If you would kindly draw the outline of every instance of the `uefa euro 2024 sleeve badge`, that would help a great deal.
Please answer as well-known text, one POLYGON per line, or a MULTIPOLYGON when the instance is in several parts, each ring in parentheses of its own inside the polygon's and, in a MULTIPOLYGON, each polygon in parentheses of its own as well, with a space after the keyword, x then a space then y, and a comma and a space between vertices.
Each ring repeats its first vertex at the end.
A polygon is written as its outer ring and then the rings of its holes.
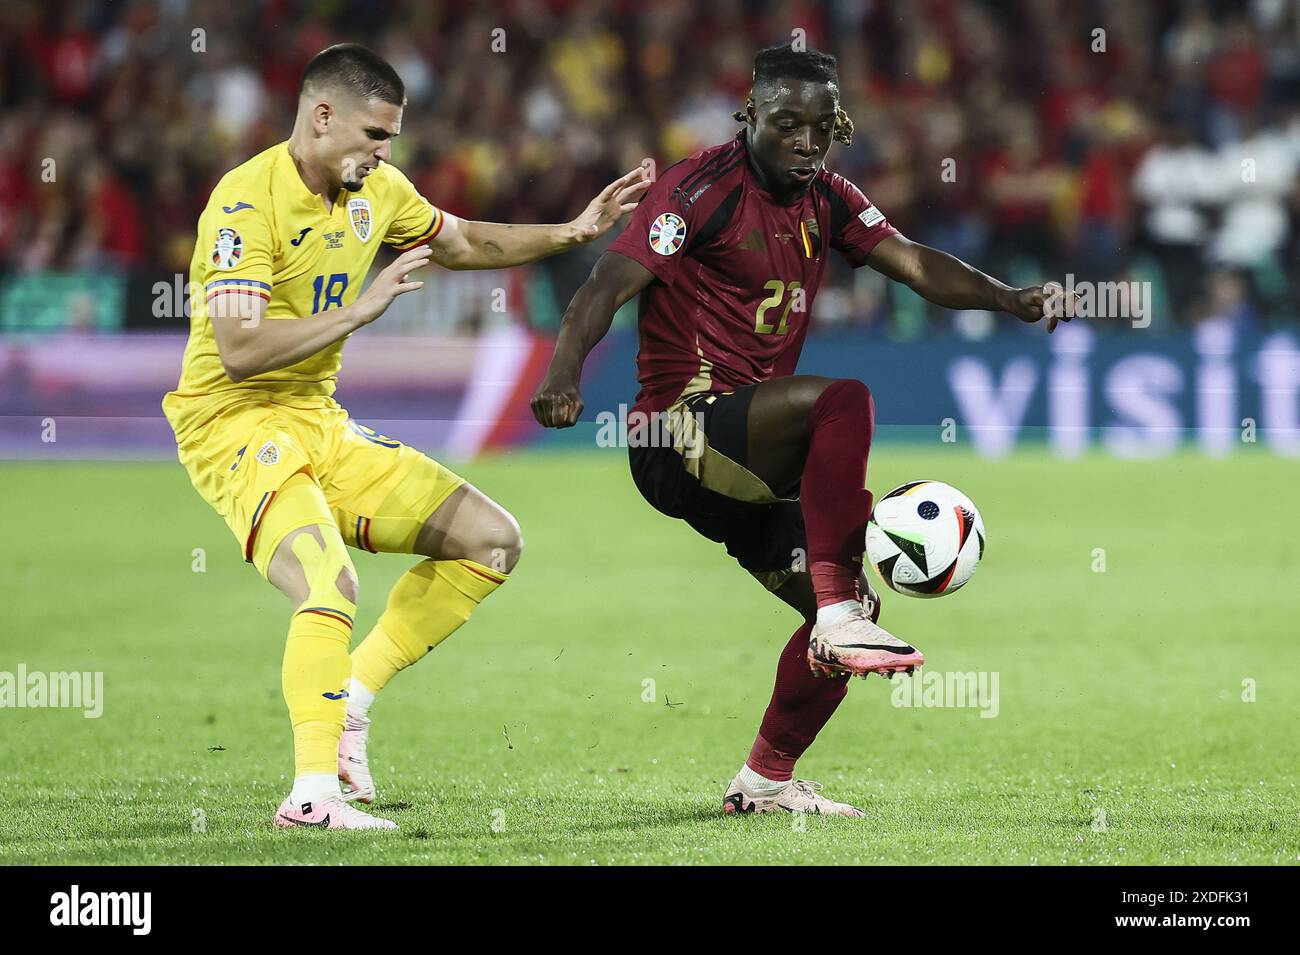
POLYGON ((672 212, 664 212, 652 224, 649 231, 649 244, 653 251, 661 255, 670 256, 681 248, 686 234, 686 224, 682 217, 672 212))
POLYGON ((234 267, 239 261, 242 256, 242 239, 238 231, 229 227, 223 227, 219 229, 211 259, 213 266, 220 269, 229 269, 234 267))
POLYGON ((351 226, 358 239, 364 243, 369 237, 372 227, 372 221, 370 201, 366 198, 350 198, 347 205, 351 226))

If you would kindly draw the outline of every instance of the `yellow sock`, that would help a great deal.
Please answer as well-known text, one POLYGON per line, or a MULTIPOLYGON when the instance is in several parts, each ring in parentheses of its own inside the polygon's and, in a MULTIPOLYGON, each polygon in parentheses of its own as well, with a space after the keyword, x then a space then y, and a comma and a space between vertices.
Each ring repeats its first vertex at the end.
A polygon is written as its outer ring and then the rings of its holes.
POLYGON ((381 690, 398 671, 415 663, 463 624, 480 602, 507 579, 507 575, 471 560, 440 560, 426 559, 403 575, 391 591, 385 611, 369 634, 352 653, 352 678, 373 692, 381 690))
POLYGON ((311 534, 303 534, 293 540, 292 548, 307 568, 323 566, 328 579, 314 587, 307 600, 295 613, 291 621, 283 659, 282 687, 293 727, 296 777, 325 774, 332 778, 337 774, 338 747, 345 719, 347 690, 351 667, 348 651, 356 606, 340 594, 332 582, 336 572, 333 564, 321 561, 319 552, 329 552, 311 534))

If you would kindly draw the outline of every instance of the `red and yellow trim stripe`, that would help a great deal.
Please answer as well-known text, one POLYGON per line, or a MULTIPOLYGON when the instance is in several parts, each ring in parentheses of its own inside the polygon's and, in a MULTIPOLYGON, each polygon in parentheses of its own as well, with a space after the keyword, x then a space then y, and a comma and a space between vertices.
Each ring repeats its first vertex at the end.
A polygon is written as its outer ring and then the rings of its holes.
POLYGON ((324 607, 301 608, 297 613, 310 613, 323 616, 344 624, 350 629, 354 626, 353 618, 347 614, 334 608, 324 607))
POLYGON ((806 222, 800 221, 800 235, 806 258, 813 258, 813 253, 810 238, 807 231, 806 222))
POLYGON ((357 546, 371 553, 378 553, 370 544, 369 534, 371 523, 371 519, 367 517, 358 516, 354 531, 354 538, 357 546))
POLYGON ((239 292, 258 296, 269 302, 272 286, 264 282, 248 279, 224 279, 207 283, 205 287, 205 293, 207 301, 223 293, 239 292))
POLYGON ((435 238, 442 228, 445 216, 441 210, 433 206, 433 215, 429 226, 419 238, 395 247, 397 252, 405 252, 435 238))
POLYGON ((253 560, 253 551, 256 536, 266 512, 273 501, 277 492, 273 490, 265 493, 256 508, 251 521, 249 534, 246 540, 245 553, 245 561, 251 563, 253 560))
POLYGON ((476 575, 497 585, 503 584, 507 580, 505 576, 489 570, 480 565, 463 559, 456 561, 466 570, 476 575))

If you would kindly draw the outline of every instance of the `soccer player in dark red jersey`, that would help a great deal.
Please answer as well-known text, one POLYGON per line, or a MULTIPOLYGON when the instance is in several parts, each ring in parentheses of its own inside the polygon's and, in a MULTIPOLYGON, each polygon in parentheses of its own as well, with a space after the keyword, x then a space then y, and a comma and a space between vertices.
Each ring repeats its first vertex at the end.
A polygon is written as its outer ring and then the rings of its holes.
MULTIPOLYGON (((923 663, 922 653, 878 626, 879 603, 862 572, 865 530, 874 503, 865 478, 875 419, 872 397, 865 383, 794 373, 831 248, 855 266, 869 266, 946 308, 1001 310, 1036 323, 1057 292, 1051 287, 1010 288, 953 257, 905 239, 853 184, 823 167, 832 139, 848 144, 853 125, 840 106, 835 58, 786 46, 758 53, 749 103, 735 116, 746 125, 732 142, 703 150, 665 170, 567 308, 548 373, 531 404, 544 427, 572 427, 583 409, 579 388, 582 365, 622 304, 639 294, 638 397, 634 408, 654 424, 628 436, 632 477, 648 503, 720 544, 748 571, 805 617, 780 656, 773 695, 748 759, 723 796, 725 812, 790 810, 861 817, 860 809, 823 797, 815 784, 793 778, 794 766, 846 694, 847 676, 908 670, 923 663)), ((1066 303, 1049 316, 1048 332, 1070 311, 1066 303)))

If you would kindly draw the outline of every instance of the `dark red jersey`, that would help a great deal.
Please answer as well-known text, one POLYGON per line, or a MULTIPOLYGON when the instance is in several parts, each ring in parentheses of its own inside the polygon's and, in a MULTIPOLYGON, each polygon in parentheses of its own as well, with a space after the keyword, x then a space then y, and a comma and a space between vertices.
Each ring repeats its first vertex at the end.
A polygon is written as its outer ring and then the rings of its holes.
POLYGON ((637 410, 659 412, 687 393, 729 391, 794 372, 805 337, 813 302, 825 271, 828 249, 836 249, 856 268, 880 240, 898 232, 851 182, 822 168, 803 197, 792 205, 781 205, 759 184, 749 164, 743 130, 732 142, 700 151, 662 172, 610 249, 637 261, 656 276, 640 295, 637 410))

